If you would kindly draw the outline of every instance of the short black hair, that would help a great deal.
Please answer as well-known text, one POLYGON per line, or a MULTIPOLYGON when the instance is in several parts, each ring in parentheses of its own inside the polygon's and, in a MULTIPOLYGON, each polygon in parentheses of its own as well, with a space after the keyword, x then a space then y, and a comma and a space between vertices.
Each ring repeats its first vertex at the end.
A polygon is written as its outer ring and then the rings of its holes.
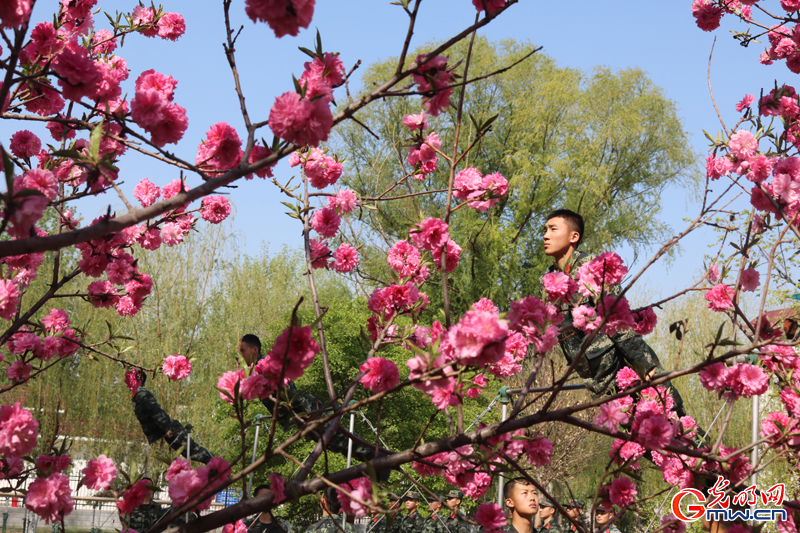
POLYGON ((579 233, 579 240, 577 244, 580 244, 584 236, 585 226, 583 217, 579 214, 573 211, 566 209, 559 209, 552 212, 546 217, 546 221, 555 218, 563 218, 567 223, 571 230, 579 233))
POLYGON ((261 341, 256 335, 252 334, 246 334, 239 340, 252 347, 256 347, 259 351, 260 354, 261 350, 261 341))
POLYGON ((271 488, 269 484, 259 484, 253 491, 252 495, 255 496, 257 495, 259 491, 266 489, 267 490, 271 490, 271 488))
POLYGON ((336 488, 332 487, 328 487, 323 491, 323 496, 326 502, 328 510, 331 514, 338 514, 341 509, 341 505, 338 498, 338 492, 336 488))

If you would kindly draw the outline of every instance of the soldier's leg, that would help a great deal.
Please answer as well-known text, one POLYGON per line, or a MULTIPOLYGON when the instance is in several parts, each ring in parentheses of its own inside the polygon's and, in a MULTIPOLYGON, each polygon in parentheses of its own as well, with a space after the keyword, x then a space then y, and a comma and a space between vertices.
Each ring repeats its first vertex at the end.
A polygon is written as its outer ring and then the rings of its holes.
MULTIPOLYGON (((214 457, 209 451, 194 440, 192 440, 190 446, 190 459, 205 464, 207 464, 214 457)), ((176 451, 184 447, 184 455, 187 442, 187 435, 185 431, 182 432, 178 433, 170 438, 165 438, 171 449, 176 451)))

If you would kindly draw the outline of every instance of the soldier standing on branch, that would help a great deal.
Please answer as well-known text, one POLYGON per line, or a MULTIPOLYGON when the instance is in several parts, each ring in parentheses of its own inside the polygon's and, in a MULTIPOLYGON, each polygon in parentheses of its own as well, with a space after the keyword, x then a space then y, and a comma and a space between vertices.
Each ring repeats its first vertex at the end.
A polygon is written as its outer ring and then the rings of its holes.
POLYGON ((338 532, 349 533, 355 533, 355 530, 349 522, 342 524, 342 518, 339 512, 341 508, 336 489, 332 487, 327 487, 320 496, 320 504, 323 514, 323 518, 306 529, 304 533, 334 533, 338 532))
MULTIPOLYGON (((277 415, 277 422, 286 433, 299 426, 299 422, 296 413, 304 413, 302 417, 305 421, 316 411, 322 409, 323 403, 314 396, 304 391, 300 392, 293 381, 289 381, 284 388, 287 397, 291 399, 291 408, 284 403, 279 407, 277 415)), ((261 341, 256 335, 247 334, 240 338, 238 351, 247 366, 251 366, 257 363, 263 356, 261 352, 261 341)), ((328 444, 327 450, 347 456, 349 438, 337 430, 328 444)), ((352 457, 362 462, 366 462, 376 457, 374 449, 355 442, 352 447, 352 457)), ((272 413, 275 406, 275 401, 272 397, 268 396, 260 401, 272 413)), ((385 482, 390 475, 390 470, 378 472, 378 479, 385 482)), ((321 438, 321 434, 308 434, 307 439, 316 442, 321 438)), ((376 456, 381 457, 382 453, 376 456)))
MULTIPOLYGON (((599 331, 576 366, 576 371, 586 382, 586 387, 594 397, 614 393, 616 374, 626 365, 632 368, 645 382, 663 369, 656 354, 640 335, 627 330, 610 337, 599 331)), ((575 279, 580 268, 594 260, 594 256, 578 249, 584 235, 584 220, 580 215, 570 210, 562 209, 550 213, 546 220, 543 241, 545 254, 553 258, 555 262, 546 273, 562 272, 575 279)), ((571 364, 580 354, 588 334, 576 329, 567 329, 558 338, 567 363, 571 364)), ((579 305, 585 305, 595 309, 601 294, 586 297, 575 291, 571 299, 558 304, 565 317, 561 327, 573 325, 572 310, 579 305)), ((679 417, 685 416, 682 399, 671 383, 664 383, 674 401, 674 409, 679 417)), ((621 291, 619 284, 613 284, 602 297, 619 295, 621 291)))
POLYGON ((398 517, 399 525, 399 530, 403 533, 423 533, 425 522, 425 520, 419 512, 418 507, 420 496, 418 492, 412 492, 407 493, 405 500, 405 508, 408 512, 408 514, 398 517))
POLYGON ((539 517, 541 520, 541 526, 537 529, 537 533, 542 533, 546 532, 553 533, 563 533, 562 527, 556 523, 555 517, 556 515, 556 510, 552 502, 548 499, 543 497, 540 501, 539 506, 539 517))
MULTIPOLYGON (((187 434, 182 424, 178 421, 172 418, 163 410, 153 394, 144 387, 146 380, 146 375, 140 368, 126 372, 126 382, 133 393, 132 399, 135 414, 149 443, 153 444, 163 437, 172 450, 179 450, 187 444, 187 434)), ((207 449, 192 441, 190 448, 190 459, 206 464, 214 457, 207 449)))
POLYGON ((535 532, 535 519, 538 511, 539 503, 537 490, 534 485, 524 478, 517 478, 507 481, 504 486, 505 506, 508 512, 508 525, 503 529, 507 533, 531 533, 535 532))
MULTIPOLYGON (((244 522, 247 527, 247 533, 291 533, 291 525, 276 518, 270 512, 266 511, 257 515, 246 518, 244 522)), ((254 496, 258 496, 263 493, 271 490, 269 484, 262 484, 255 488, 254 492, 254 496)))

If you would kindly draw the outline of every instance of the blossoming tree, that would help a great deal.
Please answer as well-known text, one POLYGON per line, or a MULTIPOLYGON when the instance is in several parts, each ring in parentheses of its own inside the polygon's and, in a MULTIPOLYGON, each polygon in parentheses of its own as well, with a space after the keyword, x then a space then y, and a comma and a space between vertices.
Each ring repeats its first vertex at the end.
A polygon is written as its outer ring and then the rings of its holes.
MULTIPOLYGON (((193 159, 167 150, 184 136, 189 121, 174 77, 152 70, 137 73, 131 98, 122 98, 122 83, 130 76, 120 51, 130 33, 175 41, 186 29, 182 15, 143 5, 111 19, 110 29, 94 29, 95 0, 62 0, 54 20, 29 27, 33 0, 13 0, 0 5, 4 77, 0 95, 3 119, 46 123, 58 146, 44 148, 40 138, 21 128, 2 151, 6 188, 2 198, 0 316, 9 323, 1 336, 9 381, 2 393, 21 386, 82 348, 136 368, 72 327, 68 312, 50 307, 68 282, 84 279, 85 291, 76 296, 129 317, 140 312, 153 289, 151 277, 140 269, 136 257, 163 246, 178 246, 190 230, 223 221, 231 207, 219 190, 239 179, 268 178, 286 197, 291 216, 303 230, 308 282, 316 321, 303 325, 295 315, 262 359, 250 367, 230 369, 217 383, 221 398, 229 403, 244 429, 243 402, 273 398, 274 409, 266 453, 233 476, 230 463, 218 457, 195 469, 186 459, 176 458, 165 475, 175 508, 171 516, 208 509, 213 495, 279 455, 301 467, 293 480, 272 476, 272 491, 180 526, 180 531, 199 532, 227 525, 230 531, 242 530, 238 519, 335 484, 347 511, 360 517, 381 503, 374 499, 381 472, 411 463, 420 477, 439 475, 474 498, 482 498, 500 473, 528 478, 549 496, 536 479, 536 468, 550 463, 554 447, 535 427, 552 420, 609 437, 611 461, 594 499, 624 510, 643 498, 631 478, 647 453, 668 483, 684 487, 723 475, 736 485, 767 464, 748 460, 747 450, 725 447, 725 425, 714 442, 704 440, 691 416, 677 417, 664 384, 695 373, 709 393, 721 394, 730 402, 766 393, 771 379, 780 384, 785 411, 772 412, 762 426, 762 444, 777 456, 796 453, 799 409, 795 350, 765 318, 753 320, 741 310, 740 292, 761 290, 763 312, 777 251, 797 229, 799 166, 793 155, 798 105, 795 90, 783 85, 762 97, 754 114, 751 97, 740 103, 741 121, 713 142, 707 180, 730 179, 722 194, 708 192, 696 219, 655 253, 650 265, 694 229, 730 212, 727 193, 750 179, 753 211, 746 226, 728 231, 741 237, 736 254, 690 289, 705 289, 709 307, 728 316, 745 340, 710 339, 707 360, 688 367, 645 377, 625 368, 616 376, 617 394, 553 409, 581 357, 543 390, 530 390, 560 336, 571 334, 557 305, 575 300, 572 327, 592 338, 630 330, 645 336, 657 321, 652 306, 633 310, 624 296, 642 272, 631 277, 617 297, 607 293, 629 273, 617 253, 604 252, 572 274, 554 273, 544 278, 541 294, 526 295, 502 310, 483 297, 459 317, 451 314, 449 274, 459 267, 461 245, 450 237, 449 224, 455 210, 489 211, 508 193, 508 179, 493 169, 469 167, 467 157, 492 126, 491 119, 462 130, 464 95, 470 84, 470 52, 459 66, 448 60, 449 49, 513 7, 517 0, 473 0, 476 22, 440 45, 411 58, 408 51, 422 0, 396 2, 410 23, 395 71, 376 87, 356 98, 348 95, 334 115, 333 100, 350 75, 342 58, 317 46, 294 85, 276 99, 267 117, 251 117, 239 79, 233 18, 267 23, 278 39, 311 25, 315 0, 246 0, 244 9, 224 0, 225 48, 245 129, 240 133, 224 121, 210 126, 193 159), (340 238, 355 210, 375 207, 349 189, 336 188, 345 166, 323 147, 332 129, 377 99, 419 96, 417 111, 402 118, 408 139, 405 170, 387 193, 435 172, 446 176, 446 201, 440 213, 418 213, 401 238, 387 246, 386 260, 394 276, 375 285, 367 303, 371 316, 364 326, 370 341, 355 381, 336 385, 331 376, 323 307, 316 289, 314 271, 326 267, 346 276, 358 267, 359 247, 340 238), (442 413, 457 413, 450 437, 426 443, 423 421, 415 447, 393 452, 369 441, 381 457, 326 475, 312 474, 314 466, 341 427, 341 417, 364 404, 378 403, 406 386, 421 390, 442 413), (466 432, 462 409, 487 384, 487 375, 502 377, 521 372, 526 359, 531 369, 506 421, 466 432), (327 391, 326 408, 297 418, 298 431, 281 443, 274 440, 278 413, 293 406, 285 388, 320 358, 327 391), (181 178, 163 185, 143 179, 134 189, 135 206, 118 190, 119 160, 130 149, 202 178, 203 184, 189 189, 181 178), (129 211, 83 224, 68 206, 101 194, 118 194, 129 211), (408 349, 408 379, 401 382, 397 365, 378 354, 389 342, 408 349), (455 127, 452 146, 446 146, 427 118, 452 112, 455 127), (301 172, 300 184, 278 180, 271 168, 284 156, 301 172), (301 462, 287 448, 312 433, 322 435, 311 454, 301 462), (429 299, 424 291, 442 291, 443 321, 424 321, 429 299), (47 292, 27 299, 26 289, 37 275, 53 276, 47 292), (59 258, 73 250, 81 256, 73 270, 64 272, 59 258), (56 256, 52 272, 39 272, 46 252, 56 256), (49 233, 41 226, 47 212, 57 220, 49 233), (363 400, 349 404, 359 386, 370 392, 363 400), (761 118, 778 116, 785 122, 764 127, 761 118), (593 423, 574 416, 597 408, 593 423), (764 248, 762 235, 772 231, 776 238, 764 248), (259 141, 268 127, 275 139, 270 143, 259 141), (735 359, 742 355, 755 355, 750 363, 735 359)), ((26 507, 49 522, 62 522, 75 505, 64 473, 71 461, 61 450, 29 458, 38 440, 38 422, 16 402, 0 406, 0 446, 3 479, 17 490, 28 477, 26 507)), ((121 470, 127 478, 116 504, 122 515, 141 505, 149 483, 101 454, 84 468, 82 484, 94 490, 106 489, 121 470)), ((725 11, 750 19, 749 2, 696 0, 693 9, 702 29, 711 29, 725 11)), ((792 32, 785 26, 769 29, 771 59, 800 57, 792 32)), ((192 362, 175 353, 159 367, 168 380, 183 380, 192 370, 192 362)), ((505 522, 495 504, 481 506, 476 519, 495 532, 505 522)), ((653 304, 666 305, 681 293, 653 304)), ((798 7, 785 0, 787 14, 798 7)), ((780 527, 794 527, 795 515, 780 527)), ((673 527, 668 516, 660 528, 673 527)))

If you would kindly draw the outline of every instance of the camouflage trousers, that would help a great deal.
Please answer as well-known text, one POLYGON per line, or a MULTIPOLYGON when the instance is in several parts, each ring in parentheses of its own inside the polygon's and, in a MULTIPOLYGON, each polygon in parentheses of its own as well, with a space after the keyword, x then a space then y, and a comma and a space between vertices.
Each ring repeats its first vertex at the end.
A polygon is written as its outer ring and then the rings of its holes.
MULTIPOLYGON (((190 458, 195 461, 200 462, 207 465, 213 457, 211 453, 205 448, 201 446, 193 439, 190 444, 190 458)), ((187 442, 187 435, 185 431, 182 431, 171 438, 165 437, 165 439, 169 445, 170 448, 177 451, 186 446, 187 442)))

